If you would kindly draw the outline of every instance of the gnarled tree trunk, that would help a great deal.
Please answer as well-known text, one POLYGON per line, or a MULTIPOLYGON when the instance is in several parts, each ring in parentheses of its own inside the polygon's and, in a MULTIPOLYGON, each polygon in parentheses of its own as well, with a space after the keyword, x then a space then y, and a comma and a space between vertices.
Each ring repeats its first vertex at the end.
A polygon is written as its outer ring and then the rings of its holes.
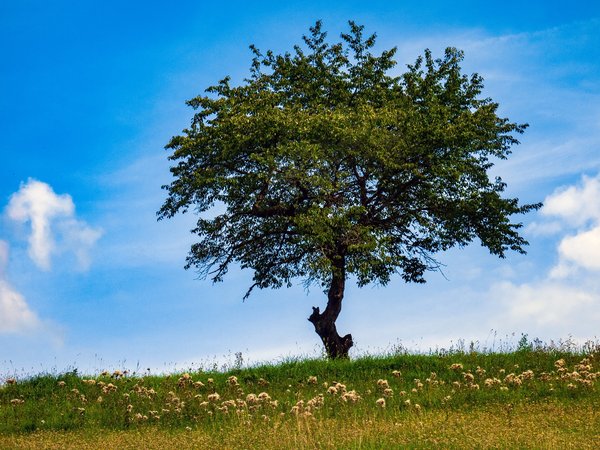
POLYGON ((308 319, 314 326, 316 331, 323 343, 328 357, 332 359, 339 358, 347 358, 349 350, 353 345, 352 335, 348 334, 342 337, 338 333, 336 327, 335 322, 341 311, 341 309, 345 286, 345 259, 343 256, 334 259, 334 265, 331 283, 328 293, 328 300, 326 308, 321 314, 319 307, 313 307, 313 312, 308 319))

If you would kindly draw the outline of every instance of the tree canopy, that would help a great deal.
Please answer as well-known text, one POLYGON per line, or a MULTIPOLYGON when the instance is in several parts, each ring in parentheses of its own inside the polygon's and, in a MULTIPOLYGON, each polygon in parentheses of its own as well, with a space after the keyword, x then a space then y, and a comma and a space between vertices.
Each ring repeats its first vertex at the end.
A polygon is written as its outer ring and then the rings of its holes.
POLYGON ((278 54, 251 46, 253 57, 248 78, 235 87, 228 76, 187 103, 196 110, 190 127, 170 140, 173 182, 165 188, 169 194, 157 216, 167 218, 191 208, 200 215, 194 232, 200 239, 191 247, 186 267, 194 267, 216 282, 221 281, 232 263, 254 270, 253 283, 248 289, 289 286, 296 277, 328 289, 328 306, 323 313, 315 307, 310 319, 330 356, 345 356, 352 343, 351 335, 340 337, 335 329, 347 277, 354 276, 360 286, 375 282, 385 285, 396 272, 407 282, 424 282, 425 272, 439 268, 438 253, 477 240, 493 254, 503 258, 508 250, 524 253, 525 240, 517 233, 522 224, 511 221, 511 216, 539 208, 540 204, 520 204, 517 198, 503 198, 505 185, 500 178, 490 179, 488 172, 495 159, 505 159, 527 125, 497 116, 498 104, 482 95, 483 77, 461 73, 462 51, 448 47, 442 57, 435 60, 428 49, 403 74, 396 73, 395 48, 374 55, 375 35, 364 36, 363 27, 349 21, 349 32, 341 34, 341 42, 329 43, 319 21, 291 52, 278 54))

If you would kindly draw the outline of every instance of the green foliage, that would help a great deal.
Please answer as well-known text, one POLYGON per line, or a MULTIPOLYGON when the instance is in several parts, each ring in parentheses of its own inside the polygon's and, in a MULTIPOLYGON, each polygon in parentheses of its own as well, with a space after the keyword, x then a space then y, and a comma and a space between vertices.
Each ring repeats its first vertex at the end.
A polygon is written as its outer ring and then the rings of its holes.
POLYGON ((482 96, 483 80, 478 74, 467 76, 461 72, 462 51, 449 47, 442 58, 434 59, 429 49, 399 77, 390 73, 396 65, 395 48, 374 55, 375 35, 364 37, 363 27, 349 21, 350 28, 339 43, 329 43, 319 21, 292 53, 263 53, 252 45, 253 58, 249 76, 240 86, 233 86, 228 76, 187 103, 196 110, 190 127, 169 142, 174 180, 166 188, 169 196, 157 215, 165 219, 191 208, 201 215, 194 231, 201 239, 191 247, 186 267, 197 267, 203 275, 220 282, 232 262, 254 271, 253 288, 279 287, 298 277, 327 286, 336 270, 355 276, 361 286, 375 281, 385 285, 396 272, 408 282, 424 282, 424 272, 438 268, 437 253, 478 239, 491 253, 503 257, 508 249, 522 253, 526 242, 517 232, 521 224, 512 222, 510 216, 527 212, 541 205, 520 205, 518 199, 501 197, 505 186, 501 179, 490 180, 487 173, 496 158, 505 159, 525 127, 497 115, 498 104, 482 96))
POLYGON ((298 419, 294 406, 300 405, 321 423, 329 419, 341 422, 353 418, 401 421, 422 411, 467 413, 478 407, 503 408, 507 405, 532 405, 543 401, 569 405, 598 405, 600 400, 597 384, 600 353, 597 347, 593 353, 567 352, 560 350, 520 350, 508 353, 447 352, 442 355, 395 354, 363 357, 356 360, 289 360, 276 365, 265 365, 222 372, 197 372, 159 376, 118 376, 106 374, 87 378, 69 374, 57 376, 47 375, 13 382, 0 387, 0 434, 27 433, 39 430, 141 430, 147 428, 170 430, 192 427, 209 431, 249 423, 266 430, 268 421, 293 422, 298 419), (260 401, 252 401, 249 396, 265 392, 266 397, 260 401), (379 398, 385 398, 387 407, 384 412, 377 404, 379 398), (313 407, 307 406, 322 396, 323 403, 313 407), (342 394, 353 392, 359 397, 355 400, 342 394), (216 400, 210 398, 215 392, 219 395, 216 400))

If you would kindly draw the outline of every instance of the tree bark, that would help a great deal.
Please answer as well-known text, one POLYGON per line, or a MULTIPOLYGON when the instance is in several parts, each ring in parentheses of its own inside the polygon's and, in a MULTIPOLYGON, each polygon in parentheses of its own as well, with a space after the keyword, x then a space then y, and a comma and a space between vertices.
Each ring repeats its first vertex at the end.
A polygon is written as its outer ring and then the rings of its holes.
POLYGON ((345 258, 341 256, 333 259, 333 266, 331 283, 328 293, 328 302, 325 310, 321 314, 319 307, 313 307, 313 312, 308 319, 314 326, 316 332, 323 342, 327 355, 330 359, 343 358, 348 358, 349 349, 353 346, 352 336, 348 334, 342 337, 338 333, 336 327, 335 322, 341 311, 342 302, 344 293, 346 276, 345 271, 345 258))

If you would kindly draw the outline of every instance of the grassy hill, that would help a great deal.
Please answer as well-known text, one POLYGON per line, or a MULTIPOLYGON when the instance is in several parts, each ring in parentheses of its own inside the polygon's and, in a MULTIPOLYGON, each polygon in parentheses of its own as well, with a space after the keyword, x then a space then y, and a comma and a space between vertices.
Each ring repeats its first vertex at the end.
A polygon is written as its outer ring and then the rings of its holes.
POLYGON ((402 354, 337 361, 317 360, 299 360, 221 372, 200 372, 155 376, 116 372, 85 376, 72 372, 56 375, 40 375, 21 380, 7 379, 0 389, 0 448, 407 448, 487 448, 492 447, 597 448, 600 436, 600 351, 571 352, 526 349, 507 353, 453 353, 422 355, 402 354))

